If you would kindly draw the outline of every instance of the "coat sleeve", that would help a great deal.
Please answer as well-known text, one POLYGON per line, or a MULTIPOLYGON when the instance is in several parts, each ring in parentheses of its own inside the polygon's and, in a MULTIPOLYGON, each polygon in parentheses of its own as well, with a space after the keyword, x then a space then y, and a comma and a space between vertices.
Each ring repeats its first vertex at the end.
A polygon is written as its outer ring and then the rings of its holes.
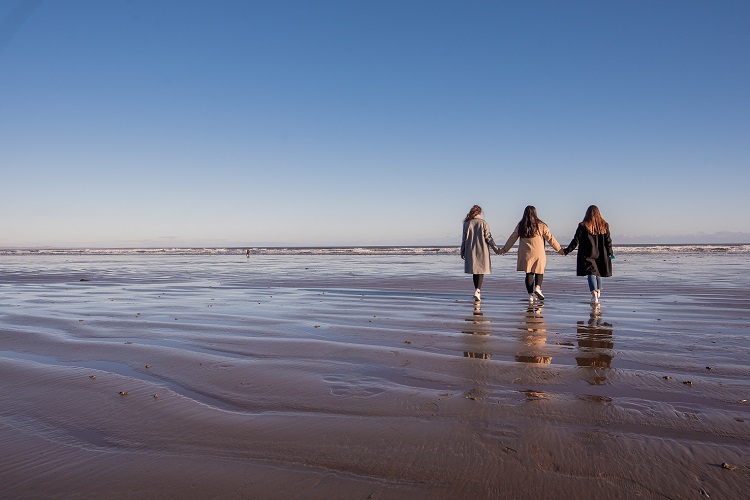
POLYGON ((611 237, 609 230, 607 230, 604 241, 606 254, 608 258, 609 257, 613 256, 613 247, 611 237))
POLYGON ((502 249, 504 252, 508 252, 513 245, 518 239, 519 235, 518 230, 518 226, 516 226, 516 227, 511 235, 510 235, 502 249))
POLYGON ((547 227, 545 223, 542 236, 550 245, 555 251, 559 252, 561 247, 549 230, 548 225, 547 227))
POLYGON ((489 246, 495 253, 499 253, 500 250, 494 241, 490 231, 489 225, 485 223, 485 240, 489 246))
POLYGON ((580 236, 581 238, 581 228, 580 223, 576 230, 575 234, 573 238, 570 242, 568 246, 564 251, 566 255, 576 249, 579 244, 580 236))
POLYGON ((468 226, 465 222, 463 225, 462 232, 462 238, 460 250, 460 255, 462 259, 465 258, 466 243, 466 239, 468 226))

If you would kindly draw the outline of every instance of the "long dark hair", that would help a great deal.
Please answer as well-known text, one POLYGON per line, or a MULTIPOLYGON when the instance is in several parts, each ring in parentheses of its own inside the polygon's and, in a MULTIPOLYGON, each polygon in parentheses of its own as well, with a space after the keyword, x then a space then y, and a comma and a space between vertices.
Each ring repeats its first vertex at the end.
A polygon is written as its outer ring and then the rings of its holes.
POLYGON ((482 213, 482 208, 478 205, 474 205, 467 214, 466 217, 463 222, 466 222, 471 220, 475 218, 480 214, 482 213))
POLYGON ((595 205, 592 205, 588 207, 582 223, 587 230, 592 234, 596 235, 600 234, 604 234, 609 230, 609 226, 605 219, 601 216, 599 208, 595 205))
POLYGON ((521 220, 518 225, 519 236, 523 238, 530 238, 539 234, 539 225, 544 222, 538 218, 535 206, 528 205, 525 209, 521 220))

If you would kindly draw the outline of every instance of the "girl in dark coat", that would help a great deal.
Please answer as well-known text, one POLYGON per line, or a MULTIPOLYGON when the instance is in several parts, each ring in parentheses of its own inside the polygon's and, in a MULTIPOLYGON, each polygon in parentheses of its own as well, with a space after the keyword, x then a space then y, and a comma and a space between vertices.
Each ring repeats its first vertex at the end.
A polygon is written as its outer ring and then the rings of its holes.
POLYGON ((601 277, 612 277, 612 267, 613 251, 609 225, 602 217, 597 206, 591 205, 587 210, 584 219, 578 226, 575 235, 568 246, 564 251, 566 255, 578 247, 577 262, 577 276, 587 276, 590 291, 592 296, 591 302, 593 306, 599 303, 601 291, 601 277))

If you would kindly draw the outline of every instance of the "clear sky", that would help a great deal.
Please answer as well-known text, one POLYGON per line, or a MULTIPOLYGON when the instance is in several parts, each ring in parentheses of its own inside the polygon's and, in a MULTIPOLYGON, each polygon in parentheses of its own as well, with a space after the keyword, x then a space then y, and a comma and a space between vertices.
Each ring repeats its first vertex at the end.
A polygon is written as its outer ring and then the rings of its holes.
POLYGON ((473 203, 481 204, 496 240, 505 240, 527 204, 533 204, 559 240, 570 238, 589 204, 597 204, 610 223, 615 242, 750 241, 750 2, 743 0, 554 1, 330 0, 226 1, 0 0, 0 247, 54 247, 459 244, 462 219, 473 203))

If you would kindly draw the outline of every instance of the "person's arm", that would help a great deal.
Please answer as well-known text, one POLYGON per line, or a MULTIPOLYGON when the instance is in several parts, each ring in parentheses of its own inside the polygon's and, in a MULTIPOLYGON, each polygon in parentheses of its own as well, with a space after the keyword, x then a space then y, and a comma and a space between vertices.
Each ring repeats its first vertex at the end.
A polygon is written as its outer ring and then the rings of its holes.
POLYGON ((573 238, 566 249, 564 249, 565 255, 569 254, 570 253, 577 248, 581 235, 581 228, 580 223, 576 230, 575 234, 573 238))
POLYGON ((506 242, 504 246, 501 250, 502 253, 507 253, 514 244, 518 239, 519 235, 518 231, 518 227, 517 225, 513 232, 509 237, 506 242))
POLYGON ((610 231, 608 229, 605 236, 605 250, 606 252, 608 257, 613 258, 614 255, 613 248, 610 231))
POLYGON ((463 224, 462 233, 462 240, 460 250, 460 255, 462 259, 466 259, 465 258, 466 240, 468 225, 466 222, 463 224))
POLYGON ((485 222, 484 227, 485 225, 485 240, 486 242, 489 246, 496 254, 500 254, 500 249, 495 243, 490 230, 489 225, 485 222))
POLYGON ((542 234, 543 238, 547 241, 554 250, 559 253, 561 249, 561 247, 549 230, 548 226, 544 224, 543 232, 542 234))

